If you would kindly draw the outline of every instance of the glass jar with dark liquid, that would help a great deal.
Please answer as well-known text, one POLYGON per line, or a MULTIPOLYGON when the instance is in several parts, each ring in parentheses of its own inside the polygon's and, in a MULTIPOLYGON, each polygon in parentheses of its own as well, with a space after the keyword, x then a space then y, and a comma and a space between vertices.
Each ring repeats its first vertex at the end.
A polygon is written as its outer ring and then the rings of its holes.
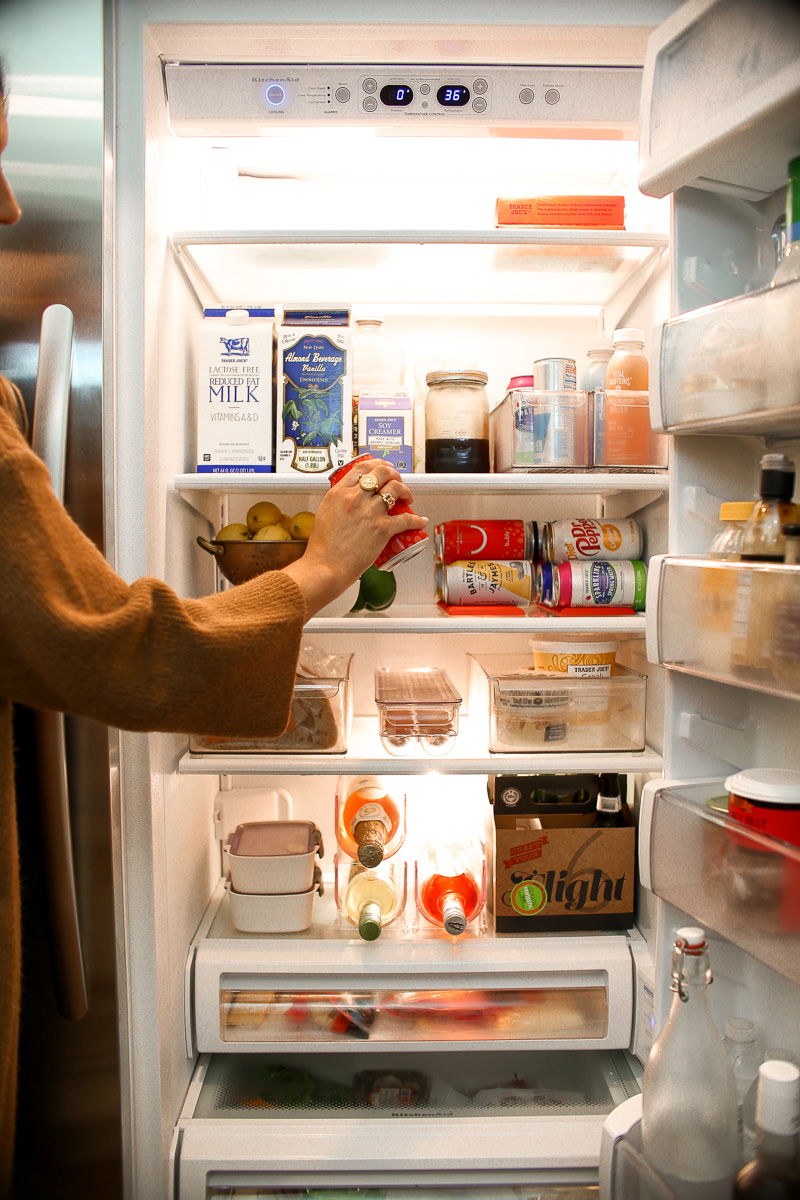
POLYGON ((430 473, 488 473, 490 469, 489 432, 489 404, 485 388, 488 378, 487 373, 474 369, 464 370, 442 370, 429 373, 426 378, 428 389, 425 406, 426 439, 425 444, 425 472, 430 473))

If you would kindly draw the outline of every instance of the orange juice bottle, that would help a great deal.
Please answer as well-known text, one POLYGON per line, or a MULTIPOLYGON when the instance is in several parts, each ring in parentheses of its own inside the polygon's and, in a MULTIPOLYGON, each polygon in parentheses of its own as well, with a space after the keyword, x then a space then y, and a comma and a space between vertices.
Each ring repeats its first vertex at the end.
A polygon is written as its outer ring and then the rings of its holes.
POLYGON ((606 464, 619 466, 654 465, 651 444, 648 381, 648 361, 644 349, 644 331, 636 328, 620 328, 613 333, 613 353, 607 365, 606 380, 607 407, 606 424, 606 464))

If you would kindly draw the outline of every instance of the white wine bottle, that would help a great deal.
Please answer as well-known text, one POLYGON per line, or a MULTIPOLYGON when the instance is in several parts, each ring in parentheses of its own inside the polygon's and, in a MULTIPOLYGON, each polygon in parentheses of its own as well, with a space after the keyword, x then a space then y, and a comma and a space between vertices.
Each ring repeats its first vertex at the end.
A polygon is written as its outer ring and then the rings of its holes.
POLYGON ((669 1015, 653 1046, 645 1068, 642 1102, 642 1135, 645 1157, 682 1200, 728 1200, 738 1163, 737 1092, 731 1063, 714 1021, 709 1002, 708 987, 711 981, 707 941, 703 929, 689 927, 678 930, 673 953, 672 972, 674 997, 669 1015))
POLYGON ((371 941, 379 937, 383 928, 394 920, 404 908, 406 890, 405 879, 405 864, 383 864, 378 868, 367 868, 355 860, 349 864, 337 859, 337 904, 343 915, 358 928, 359 934, 364 940, 371 941))

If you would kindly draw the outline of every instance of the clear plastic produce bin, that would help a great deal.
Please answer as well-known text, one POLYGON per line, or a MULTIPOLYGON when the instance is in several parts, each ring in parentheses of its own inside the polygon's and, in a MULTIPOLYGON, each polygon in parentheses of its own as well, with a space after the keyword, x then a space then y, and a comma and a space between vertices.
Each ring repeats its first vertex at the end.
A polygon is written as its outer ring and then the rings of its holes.
POLYGON ((268 753, 283 754, 342 753, 346 751, 352 720, 352 700, 350 686, 350 671, 353 654, 332 656, 326 670, 330 673, 316 678, 297 676, 289 726, 283 734, 272 738, 237 738, 190 734, 189 748, 192 753, 268 753))
POLYGON ((537 672, 515 655, 469 655, 469 704, 471 713, 489 711, 488 749, 493 752, 641 751, 645 745, 646 678, 617 664, 610 678, 557 678, 537 672))

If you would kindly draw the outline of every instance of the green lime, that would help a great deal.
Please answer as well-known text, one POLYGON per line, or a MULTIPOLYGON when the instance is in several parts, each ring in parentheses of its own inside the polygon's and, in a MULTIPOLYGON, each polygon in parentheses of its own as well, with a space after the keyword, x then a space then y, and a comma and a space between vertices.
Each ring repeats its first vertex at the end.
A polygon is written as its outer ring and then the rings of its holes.
POLYGON ((389 607, 393 602, 396 596, 396 580, 392 572, 381 570, 372 565, 361 576, 358 596, 350 612, 360 611, 365 607, 370 611, 380 611, 389 607))

